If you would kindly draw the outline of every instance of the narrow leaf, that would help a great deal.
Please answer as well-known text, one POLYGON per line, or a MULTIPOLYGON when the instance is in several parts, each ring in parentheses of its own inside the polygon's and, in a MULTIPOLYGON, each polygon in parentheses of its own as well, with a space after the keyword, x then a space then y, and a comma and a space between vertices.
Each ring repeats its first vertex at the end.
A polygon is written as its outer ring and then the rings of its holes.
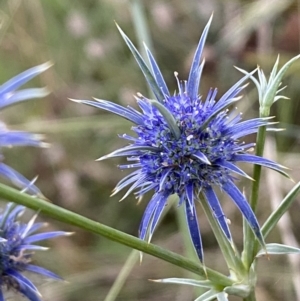
POLYGON ((268 243, 270 244, 266 244, 266 250, 264 249, 260 250, 257 254, 256 257, 260 257, 266 255, 266 251, 268 255, 273 255, 292 254, 298 254, 300 253, 300 249, 298 248, 286 245, 274 243, 268 243))
POLYGON ((272 213, 264 224, 261 229, 263 235, 265 239, 271 231, 277 224, 280 219, 283 215, 289 208, 292 204, 295 201, 296 197, 300 191, 300 182, 298 182, 292 189, 284 199, 276 210, 272 213))
POLYGON ((199 287, 207 288, 211 288, 215 285, 209 280, 198 280, 183 278, 167 278, 163 279, 152 280, 150 281, 162 283, 181 284, 194 286, 199 287))

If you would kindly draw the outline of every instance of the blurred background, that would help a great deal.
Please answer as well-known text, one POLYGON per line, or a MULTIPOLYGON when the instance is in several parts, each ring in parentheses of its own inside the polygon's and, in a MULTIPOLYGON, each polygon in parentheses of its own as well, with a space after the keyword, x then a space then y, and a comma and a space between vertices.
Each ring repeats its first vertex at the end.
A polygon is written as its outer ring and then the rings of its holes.
MULTIPOLYGON (((201 83, 200 93, 205 96, 210 87, 219 87, 219 96, 243 76, 233 66, 251 71, 259 64, 268 75, 279 53, 281 66, 300 51, 300 1, 284 0, 262 0, 258 1, 234 0, 154 0, 150 1, 108 0, 53 0, 49 1, 33 0, 1 0, 0 8, 0 83, 4 82, 24 70, 50 60, 55 65, 30 83, 32 87, 47 86, 52 93, 44 99, 34 100, 7 109, 1 113, 1 119, 13 129, 21 129, 44 134, 51 147, 46 149, 19 148, 3 150, 7 163, 29 178, 39 175, 37 185, 46 197, 56 204, 100 222, 133 235, 137 235, 138 226, 147 202, 147 196, 139 206, 132 195, 122 202, 118 202, 122 194, 110 197, 111 191, 125 173, 118 170, 117 165, 124 161, 117 159, 95 163, 96 159, 127 143, 116 136, 130 131, 130 123, 115 116, 90 107, 71 102, 68 98, 87 99, 94 97, 110 100, 123 105, 135 105, 134 95, 139 91, 147 96, 147 87, 140 71, 116 28, 114 19, 137 46, 140 41, 136 38, 135 5, 140 4, 148 22, 152 48, 171 92, 176 89, 174 71, 179 72, 179 78, 186 79, 197 43, 204 27, 212 12, 214 16, 204 51, 206 63, 201 83)), ((40 218, 49 222, 49 228, 77 232, 70 238, 59 238, 49 242, 50 251, 35 256, 37 262, 62 276, 68 282, 56 283, 43 278, 36 279, 44 301, 79 301, 104 300, 128 256, 132 250, 108 240, 52 220, 41 214, 40 218)), ((300 62, 296 62, 289 70, 282 84, 288 86, 283 93, 292 100, 281 100, 272 107, 272 113, 285 131, 270 135, 266 156, 291 168, 290 173, 296 182, 300 180, 300 137, 299 133, 300 119, 300 62)), ((145 254, 141 265, 137 262, 127 279, 116 300, 160 300, 189 301, 195 299, 197 293, 190 287, 154 283, 147 280, 168 277, 198 277, 145 254)), ((258 300, 298 300, 291 282, 296 276, 292 274, 289 261, 285 256, 259 260, 258 300)), ((182 254, 190 254, 189 248, 184 242, 187 233, 181 230, 181 209, 173 204, 154 235, 153 243, 182 254)), ((264 169, 258 217, 261 224, 267 219, 277 198, 281 199, 293 186, 292 182, 264 169)), ((207 266, 226 272, 223 260, 205 217, 198 205, 198 212, 205 251, 205 261, 207 266)), ((272 232, 268 241, 281 242, 291 236, 295 244, 300 243, 299 218, 300 203, 298 199, 290 211, 287 234, 283 235, 277 230, 272 232)), ((240 214, 227 197, 221 197, 238 249, 242 248, 242 224, 240 214)), ((238 104, 237 112, 242 111, 245 119, 258 117, 258 101, 255 86, 251 83, 245 92, 245 96, 238 104)), ((249 196, 251 183, 242 179, 238 185, 249 196)), ((251 174, 252 170, 248 165, 243 167, 251 174)), ((300 264, 296 262, 293 268, 300 270, 300 264)), ((246 137, 250 141, 254 141, 254 137, 246 137)))

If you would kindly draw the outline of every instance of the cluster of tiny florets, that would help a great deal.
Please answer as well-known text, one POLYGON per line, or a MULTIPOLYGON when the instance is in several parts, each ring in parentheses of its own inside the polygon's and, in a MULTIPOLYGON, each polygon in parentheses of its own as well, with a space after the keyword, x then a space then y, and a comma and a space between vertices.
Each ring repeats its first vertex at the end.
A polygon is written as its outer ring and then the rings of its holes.
POLYGON ((157 153, 153 152, 145 153, 135 159, 140 163, 143 173, 147 174, 148 181, 157 183, 159 188, 168 190, 170 194, 175 193, 181 194, 185 186, 188 181, 194 181, 198 186, 215 184, 220 185, 229 178, 229 172, 225 168, 218 166, 218 160, 231 160, 233 153, 236 152, 237 142, 230 136, 225 134, 227 130, 226 121, 226 112, 222 112, 212 120, 203 129, 203 123, 213 111, 213 102, 209 105, 204 106, 200 98, 192 101, 186 96, 184 98, 180 94, 166 99, 164 104, 174 116, 181 133, 180 139, 175 138, 169 128, 164 118, 156 108, 147 103, 147 99, 140 99, 138 103, 143 111, 144 124, 132 128, 138 136, 135 142, 136 145, 147 145, 159 148, 157 153), (197 156, 198 151, 206 156, 210 164, 206 163, 199 163, 197 156), (164 187, 159 186, 163 177, 165 176, 167 170, 168 174, 164 182, 164 187))

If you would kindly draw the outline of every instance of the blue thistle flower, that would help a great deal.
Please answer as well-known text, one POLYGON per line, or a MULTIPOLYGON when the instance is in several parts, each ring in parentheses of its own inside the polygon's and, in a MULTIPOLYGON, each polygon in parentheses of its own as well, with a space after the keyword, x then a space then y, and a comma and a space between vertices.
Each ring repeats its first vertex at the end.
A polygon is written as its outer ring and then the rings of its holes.
POLYGON ((187 82, 179 81, 176 72, 175 76, 178 84, 178 92, 171 95, 158 66, 150 50, 145 45, 150 65, 150 70, 135 47, 122 30, 118 28, 127 45, 133 54, 156 98, 155 100, 146 98, 139 93, 136 98, 141 112, 129 106, 126 108, 114 103, 105 100, 95 99, 97 101, 81 100, 73 100, 82 103, 106 110, 116 114, 130 121, 134 124, 132 128, 135 136, 125 134, 120 136, 131 143, 103 157, 98 160, 116 157, 125 156, 130 163, 118 166, 122 169, 136 169, 120 181, 114 190, 114 194, 130 186, 123 198, 127 197, 132 191, 136 190, 135 195, 139 198, 149 191, 154 189, 154 194, 146 208, 139 229, 139 238, 150 240, 170 195, 175 194, 179 195, 179 205, 184 205, 189 232, 196 251, 201 261, 203 260, 203 249, 195 206, 195 202, 200 195, 206 200, 225 235, 231 241, 231 235, 226 218, 214 189, 218 188, 229 196, 239 209, 262 245, 264 242, 257 219, 246 199, 234 183, 235 174, 252 179, 235 164, 239 162, 244 162, 266 166, 282 173, 282 166, 263 158, 248 153, 255 143, 244 144, 241 139, 246 136, 257 132, 258 128, 269 124, 268 119, 259 118, 241 121, 241 116, 230 112, 228 107, 241 98, 237 95, 244 89, 243 84, 255 71, 245 76, 235 84, 217 101, 217 89, 210 89, 205 100, 198 93, 201 76, 204 65, 204 59, 201 63, 201 57, 206 38, 212 18, 211 17, 203 32, 196 50, 187 82))
POLYGON ((57 280, 62 280, 59 276, 52 272, 46 269, 31 263, 33 255, 33 251, 40 250, 47 250, 47 248, 33 244, 34 243, 59 236, 70 235, 71 233, 60 231, 47 232, 35 234, 36 232, 44 226, 44 223, 35 223, 36 215, 27 223, 23 223, 17 220, 25 210, 25 207, 21 206, 17 206, 13 203, 9 203, 4 211, 0 216, 0 301, 4 301, 3 288, 12 289, 22 294, 31 301, 40 301, 40 294, 36 287, 28 278, 23 275, 23 272, 29 272, 45 276, 57 280))
MULTIPOLYGON (((29 69, 12 78, 0 86, 0 109, 11 105, 20 102, 30 99, 43 97, 48 94, 47 88, 29 88, 21 90, 16 90, 20 87, 36 76, 48 69, 51 65, 49 62, 29 69)), ((47 144, 41 141, 42 137, 41 135, 34 134, 22 131, 12 131, 7 128, 4 123, 0 123, 0 147, 27 146, 43 147, 47 144)), ((15 185, 25 190, 29 193, 36 195, 41 195, 40 191, 34 184, 33 186, 34 180, 30 181, 13 169, 2 162, 0 164, 0 175, 10 181, 15 185)), ((0 160, 3 161, 3 157, 0 153, 0 160)))

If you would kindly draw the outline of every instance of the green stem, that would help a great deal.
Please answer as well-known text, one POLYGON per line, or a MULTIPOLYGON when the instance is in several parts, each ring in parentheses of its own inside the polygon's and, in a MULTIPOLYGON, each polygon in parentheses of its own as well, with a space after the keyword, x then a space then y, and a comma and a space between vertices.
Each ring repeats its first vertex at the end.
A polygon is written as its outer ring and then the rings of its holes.
POLYGON ((216 220, 205 198, 200 196, 200 202, 211 227, 216 238, 219 246, 226 262, 232 276, 240 280, 246 276, 246 271, 244 266, 237 252, 233 247, 225 236, 219 225, 216 220))
POLYGON ((132 270, 139 258, 139 252, 135 250, 132 250, 130 254, 112 286, 109 291, 109 292, 105 298, 104 301, 115 301, 119 293, 132 270))
MULTIPOLYGON (((252 187, 252 191, 251 195, 250 204, 254 213, 256 212, 258 199, 259 194, 259 190, 261 173, 261 169, 262 169, 261 165, 254 165, 254 169, 253 174, 254 181, 252 187)), ((256 155, 261 157, 263 154, 265 142, 266 134, 266 128, 265 126, 259 128, 256 143, 256 155)), ((259 116, 262 117, 264 116, 259 116)))
POLYGON ((135 237, 94 221, 75 213, 36 197, 29 196, 3 184, 0 184, 0 198, 22 205, 35 210, 40 211, 55 219, 63 222, 102 236, 119 243, 138 250, 156 257, 192 272, 200 276, 205 279, 207 278, 212 281, 223 286, 229 286, 233 284, 233 281, 220 273, 208 268, 203 268, 200 263, 196 263, 178 254, 172 252, 150 243, 148 243, 135 237))
MULTIPOLYGON (((244 246, 243 261, 246 267, 249 268, 253 261, 254 257, 254 253, 255 237, 251 229, 248 224, 244 220, 244 227, 245 231, 244 238, 244 246)), ((261 165, 254 165, 253 176, 254 181, 253 181, 250 201, 250 205, 254 213, 256 212, 259 193, 260 182, 261 174, 261 165)), ((262 156, 264 149, 266 134, 266 126, 259 128, 256 141, 256 156, 262 156)), ((262 116, 262 112, 260 112, 260 118, 267 116, 262 116)))

